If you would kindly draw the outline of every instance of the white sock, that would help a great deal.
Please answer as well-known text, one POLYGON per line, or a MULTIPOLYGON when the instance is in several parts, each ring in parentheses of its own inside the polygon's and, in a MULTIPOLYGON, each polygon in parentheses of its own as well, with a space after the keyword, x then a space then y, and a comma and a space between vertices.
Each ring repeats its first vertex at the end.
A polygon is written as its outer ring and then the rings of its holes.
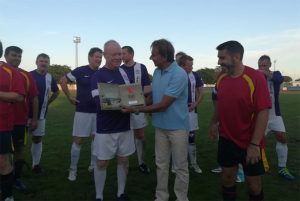
POLYGON ((92 140, 91 145, 91 157, 90 166, 95 167, 96 161, 96 157, 93 153, 94 147, 93 149, 94 145, 94 140, 92 140))
POLYGON ((96 199, 102 199, 103 201, 103 193, 106 177, 106 168, 102 170, 101 170, 96 166, 94 169, 94 175, 95 187, 96 195, 96 199))
POLYGON ((288 152, 288 148, 286 143, 277 142, 276 145, 276 150, 278 158, 278 167, 286 167, 287 159, 288 152))
POLYGON ((39 165, 42 153, 42 142, 36 143, 32 142, 31 150, 32 158, 32 167, 36 166, 34 165, 39 165))
POLYGON ((145 140, 135 139, 136 148, 138 160, 139 165, 143 164, 144 162, 144 150, 145 140))
POLYGON ((77 166, 80 156, 81 145, 78 145, 74 142, 73 142, 71 150, 71 160, 70 169, 73 170, 77 170, 77 166))
POLYGON ((128 166, 126 166, 118 164, 117 166, 117 170, 118 186, 118 190, 117 194, 118 198, 121 194, 124 194, 126 182, 128 170, 128 166))

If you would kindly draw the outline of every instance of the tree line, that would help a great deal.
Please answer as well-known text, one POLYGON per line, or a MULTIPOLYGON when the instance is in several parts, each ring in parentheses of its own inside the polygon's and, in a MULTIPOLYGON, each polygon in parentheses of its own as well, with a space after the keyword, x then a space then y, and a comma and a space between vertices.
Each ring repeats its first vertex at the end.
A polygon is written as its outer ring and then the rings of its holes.
MULTIPOLYGON (((215 68, 209 68, 205 67, 205 68, 196 71, 196 72, 201 75, 202 78, 204 83, 207 84, 215 84, 216 82, 217 77, 218 73, 215 68)), ((48 68, 48 72, 53 75, 54 79, 58 82, 59 82, 60 78, 71 71, 71 67, 66 65, 62 65, 54 64, 48 68)), ((292 81, 292 78, 288 76, 284 76, 284 82, 288 83, 292 81)), ((151 80, 152 80, 152 75, 149 75, 151 80)), ((294 80, 296 81, 300 81, 300 77, 299 79, 294 80)))

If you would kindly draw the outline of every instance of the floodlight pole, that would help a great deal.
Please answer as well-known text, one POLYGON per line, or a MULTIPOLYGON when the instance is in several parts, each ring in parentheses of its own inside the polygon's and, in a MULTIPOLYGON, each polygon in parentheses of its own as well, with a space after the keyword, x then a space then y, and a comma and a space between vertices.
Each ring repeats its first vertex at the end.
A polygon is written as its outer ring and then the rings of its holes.
POLYGON ((75 44, 75 67, 78 67, 78 45, 81 41, 81 38, 79 36, 75 36, 73 37, 73 41, 75 44))

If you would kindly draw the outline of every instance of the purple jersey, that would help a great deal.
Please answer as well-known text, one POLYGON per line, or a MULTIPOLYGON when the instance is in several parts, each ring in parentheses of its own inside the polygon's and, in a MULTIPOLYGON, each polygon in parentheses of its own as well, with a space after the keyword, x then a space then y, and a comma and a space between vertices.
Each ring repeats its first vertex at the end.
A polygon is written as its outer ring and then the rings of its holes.
POLYGON ((89 65, 84 66, 78 67, 66 75, 67 79, 68 79, 73 82, 77 81, 76 82, 77 90, 76 99, 80 102, 76 104, 76 110, 77 112, 90 113, 96 113, 96 106, 94 101, 90 92, 91 90, 91 78, 92 76, 96 71, 90 68, 89 65))
MULTIPOLYGON (((140 64, 141 70, 141 80, 140 82, 142 86, 147 86, 151 84, 151 81, 150 81, 148 72, 146 66, 142 64, 140 64)), ((124 64, 120 67, 123 68, 128 75, 128 77, 130 81, 130 83, 136 83, 135 78, 135 74, 134 67, 136 63, 135 62, 133 66, 127 66, 124 64)))
POLYGON ((39 93, 38 98, 39 103, 38 114, 38 119, 45 119, 48 108, 48 101, 50 93, 50 91, 55 92, 57 92, 59 89, 55 80, 52 75, 48 74, 50 73, 40 74, 35 70, 30 72, 32 76, 36 83, 38 90, 39 93))
POLYGON ((130 114, 124 113, 120 111, 110 110, 101 110, 100 106, 100 102, 98 90, 97 83, 106 83, 125 84, 125 82, 118 68, 114 70, 109 69, 105 67, 101 67, 93 76, 91 82, 92 92, 97 109, 97 132, 98 134, 105 133, 105 134, 109 133, 113 133, 122 132, 130 130, 130 114))
MULTIPOLYGON (((201 75, 197 74, 199 73, 193 72, 192 72, 195 78, 196 84, 195 88, 203 87, 203 81, 201 75)), ((191 83, 189 79, 188 81, 188 90, 189 88, 188 93, 188 103, 191 103, 192 101, 191 85, 191 83)))

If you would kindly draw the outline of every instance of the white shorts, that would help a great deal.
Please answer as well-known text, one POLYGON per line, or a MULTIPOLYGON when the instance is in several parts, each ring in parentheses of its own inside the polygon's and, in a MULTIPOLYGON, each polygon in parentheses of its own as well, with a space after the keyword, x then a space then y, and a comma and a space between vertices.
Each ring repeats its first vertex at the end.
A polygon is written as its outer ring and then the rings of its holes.
POLYGON ((147 126, 147 120, 145 114, 146 113, 141 113, 137 114, 131 113, 130 116, 130 125, 131 129, 138 129, 143 128, 147 126))
POLYGON ((88 137, 92 134, 95 134, 96 132, 96 113, 89 113, 75 112, 73 126, 73 131, 72 135, 74 136, 81 137, 88 137))
POLYGON ((189 112, 189 131, 194 131, 199 129, 198 122, 198 114, 194 112, 189 112))
POLYGON ((96 155, 98 160, 109 160, 115 157, 115 155, 123 157, 129 156, 135 152, 135 147, 133 131, 131 130, 127 131, 118 133, 100 134, 97 133, 95 136, 93 146, 93 155, 96 155))
POLYGON ((266 130, 265 135, 267 135, 267 133, 271 131, 286 132, 285 127, 283 120, 281 116, 271 116, 273 117, 269 117, 268 124, 266 130))
POLYGON ((37 128, 35 130, 31 131, 31 134, 34 136, 44 136, 45 134, 45 127, 46 119, 41 119, 37 121, 37 128))

